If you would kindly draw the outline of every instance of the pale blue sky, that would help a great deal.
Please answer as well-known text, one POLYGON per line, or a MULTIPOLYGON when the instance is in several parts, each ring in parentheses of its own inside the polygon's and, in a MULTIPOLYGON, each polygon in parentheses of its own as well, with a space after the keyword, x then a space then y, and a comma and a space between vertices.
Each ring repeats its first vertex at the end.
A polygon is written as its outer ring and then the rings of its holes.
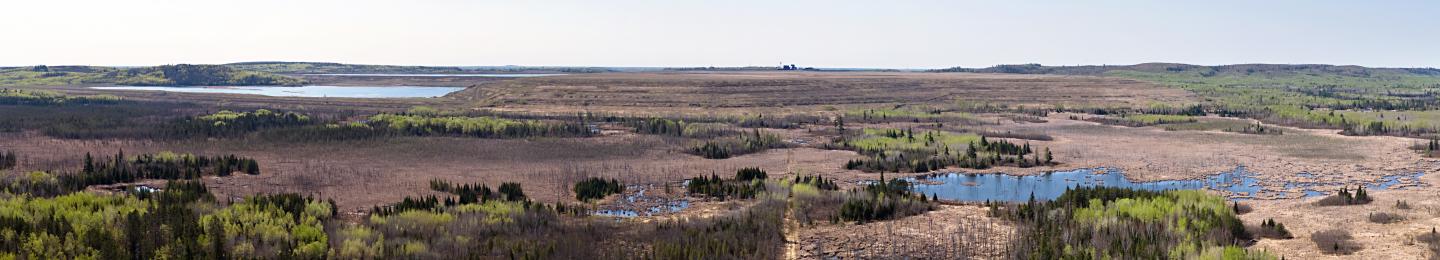
POLYGON ((782 62, 821 67, 935 68, 955 66, 979 67, 997 64, 1032 63, 1059 65, 1173 62, 1200 64, 1266 63, 1318 63, 1397 67, 1440 67, 1440 1, 1151 1, 590 1, 330 0, 316 1, 282 0, 211 1, 195 0, 48 0, 44 1, 7 1, 0 9, 0 65, 69 64, 108 65, 149 65, 179 63, 219 63, 269 60, 422 65, 697 66, 775 65, 782 62))

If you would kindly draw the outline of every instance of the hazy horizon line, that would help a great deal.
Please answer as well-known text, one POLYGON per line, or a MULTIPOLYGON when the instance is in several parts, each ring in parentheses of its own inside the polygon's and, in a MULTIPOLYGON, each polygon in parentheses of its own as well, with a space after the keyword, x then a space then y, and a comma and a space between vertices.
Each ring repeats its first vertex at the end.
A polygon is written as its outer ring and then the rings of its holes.
POLYGON ((802 68, 831 69, 901 70, 927 70, 957 68, 987 68, 999 66, 1036 64, 1048 67, 1114 66, 1129 66, 1145 64, 1175 64, 1201 66, 1265 65, 1316 65, 1339 66, 1353 66, 1369 68, 1422 69, 1433 69, 1437 66, 1378 66, 1354 64, 1310 63, 1288 63, 1250 62, 1211 64, 1157 61, 1123 64, 1069 64, 1057 65, 1034 62, 1006 63, 979 66, 963 65, 936 67, 866 67, 844 66, 807 66, 802 63, 791 63, 767 65, 685 65, 675 66, 653 65, 522 65, 515 64, 497 65, 461 65, 439 64, 393 64, 379 63, 319 61, 301 61, 265 60, 261 61, 242 61, 218 63, 202 63, 182 62, 158 64, 130 65, 63 64, 50 64, 0 65, 0 67, 66 66, 120 67, 144 67, 185 64, 200 65, 223 65, 243 63, 329 63, 349 65, 400 66, 433 67, 518 67, 591 68, 728 68, 763 67, 779 67, 783 65, 796 65, 802 68))

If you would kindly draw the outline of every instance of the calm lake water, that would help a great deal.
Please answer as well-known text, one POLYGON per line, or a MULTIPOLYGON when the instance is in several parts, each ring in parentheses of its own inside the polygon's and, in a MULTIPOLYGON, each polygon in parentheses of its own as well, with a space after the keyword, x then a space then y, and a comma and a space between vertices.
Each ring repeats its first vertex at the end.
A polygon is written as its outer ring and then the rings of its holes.
MULTIPOLYGON (((913 188, 917 193, 934 194, 943 199, 967 201, 1004 201, 1021 202, 1029 200, 1032 193, 1037 200, 1052 200, 1060 196, 1067 188, 1104 186, 1150 190, 1203 189, 1225 191, 1232 200, 1245 200, 1257 197, 1262 190, 1261 181, 1253 173, 1245 171, 1243 166, 1233 170, 1208 176, 1204 179, 1134 182, 1128 179, 1118 170, 1101 168, 1060 171, 1040 175, 1018 176, 1003 174, 971 174, 953 173, 922 177, 920 181, 933 184, 915 184, 913 188)), ((1384 190, 1401 183, 1420 184, 1421 173, 1387 175, 1376 182, 1364 183, 1367 189, 1384 190)), ((1303 197, 1323 196, 1328 193, 1309 189, 1313 186, 1340 185, 1342 183, 1324 182, 1290 181, 1283 184, 1284 189, 1303 189, 1303 197)), ((917 178, 910 178, 914 183, 917 178)))
POLYGON ((170 87, 148 86, 117 86, 113 87, 93 87, 94 89, 117 90, 141 90, 194 93, 221 93, 248 94, 281 97, 332 97, 355 98, 421 98, 436 97, 464 89, 460 87, 426 87, 404 86, 312 86, 290 87, 268 86, 239 86, 227 87, 223 86, 201 87, 170 87))
POLYGON ((568 75, 566 74, 305 74, 303 75, 318 76, 345 76, 368 77, 484 77, 507 78, 514 78, 537 77, 551 76, 568 75))

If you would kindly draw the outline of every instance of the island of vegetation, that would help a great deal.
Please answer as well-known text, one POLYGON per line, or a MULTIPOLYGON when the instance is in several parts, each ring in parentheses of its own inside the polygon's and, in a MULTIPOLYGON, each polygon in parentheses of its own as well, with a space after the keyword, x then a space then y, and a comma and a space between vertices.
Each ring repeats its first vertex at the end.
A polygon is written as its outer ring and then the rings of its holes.
POLYGON ((50 86, 73 85, 119 85, 142 86, 267 86, 271 85, 292 86, 307 84, 306 80, 263 72, 243 70, 221 65, 200 65, 179 64, 148 67, 128 68, 86 66, 39 66, 11 68, 0 70, 0 86, 50 86))

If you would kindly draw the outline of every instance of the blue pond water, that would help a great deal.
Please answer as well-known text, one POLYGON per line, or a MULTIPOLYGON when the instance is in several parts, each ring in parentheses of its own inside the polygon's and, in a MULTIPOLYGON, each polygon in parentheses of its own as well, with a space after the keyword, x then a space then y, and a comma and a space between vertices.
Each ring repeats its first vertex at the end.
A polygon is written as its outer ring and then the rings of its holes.
POLYGON ((599 209, 592 212, 592 215, 610 217, 630 218, 631 217, 662 215, 679 212, 691 206, 690 201, 683 199, 674 199, 661 196, 647 196, 646 194, 651 187, 648 185, 632 185, 626 188, 628 190, 637 192, 625 195, 623 199, 609 206, 615 206, 620 208, 599 209), (644 210, 632 210, 632 209, 644 208, 644 210))
MULTIPOLYGON (((1135 182, 1128 179, 1119 170, 1103 168, 1060 171, 1040 175, 1018 176, 1003 174, 971 174, 953 173, 912 178, 914 192, 926 194, 934 194, 943 199, 966 201, 1008 201, 1017 202, 1029 200, 1032 193, 1037 200, 1051 200, 1061 195, 1067 188, 1103 186, 1154 190, 1201 189, 1224 191, 1232 200, 1245 200, 1259 197, 1266 186, 1254 173, 1246 172, 1243 166, 1230 171, 1215 174, 1202 179, 1135 182)), ((1363 183, 1369 190, 1380 190, 1389 189, 1402 183, 1425 185, 1419 181, 1423 173, 1418 173, 1384 176, 1378 181, 1363 183)), ((1301 190, 1303 197, 1324 196, 1325 192, 1318 191, 1313 187, 1346 185, 1338 182, 1292 182, 1283 182, 1284 190, 1301 190)), ((1271 192, 1279 197, 1286 197, 1288 192, 1271 192)), ((1308 173, 1300 177, 1316 178, 1308 173)), ((1281 186, 1280 182, 1268 185, 1281 186)))
POLYGON ((139 90, 196 93, 221 93, 248 94, 281 97, 331 97, 354 98, 424 98, 441 96, 464 89, 459 87, 427 87, 405 86, 309 86, 291 87, 269 86, 223 86, 201 87, 171 87, 149 86, 117 86, 113 87, 93 87, 94 89, 115 90, 139 90))
POLYGON ((1377 182, 1366 184, 1366 189, 1379 190, 1387 189, 1407 181, 1419 182, 1422 175, 1423 177, 1423 172, 1417 172, 1412 174, 1405 174, 1384 176, 1377 182))
POLYGON ((1146 182, 1134 182, 1129 180, 1118 170, 1099 168, 1101 169, 1081 169, 1066 171, 1058 171, 1040 175, 1018 176, 1003 174, 966 174, 954 173, 927 177, 924 182, 942 182, 938 184, 914 184, 914 191, 925 194, 934 194, 943 199, 969 201, 1008 201, 1019 202, 1029 200, 1032 193, 1037 200, 1051 200, 1057 198, 1069 188, 1101 186, 1156 190, 1203 189, 1201 188, 1224 189, 1237 193, 1253 194, 1259 191, 1258 181, 1253 178, 1247 178, 1242 167, 1232 172, 1218 174, 1202 180, 1173 180, 1146 182))

